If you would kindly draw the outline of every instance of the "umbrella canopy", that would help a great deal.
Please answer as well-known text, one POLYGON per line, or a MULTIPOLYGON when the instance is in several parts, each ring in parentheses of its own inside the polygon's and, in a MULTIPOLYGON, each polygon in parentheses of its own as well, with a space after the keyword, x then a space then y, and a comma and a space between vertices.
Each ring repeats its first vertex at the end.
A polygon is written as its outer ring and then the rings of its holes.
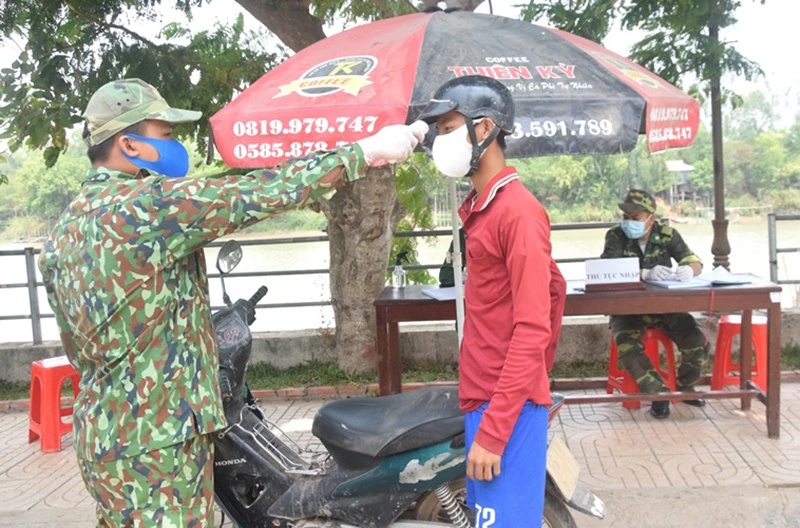
MULTIPOLYGON (((328 38, 306 48, 265 75, 210 119, 216 145, 224 161, 231 167, 269 167, 285 159, 359 140, 387 125, 413 122, 421 113, 438 87, 452 78, 467 75, 484 75, 500 80, 511 90, 515 104, 514 133, 507 138, 507 158, 564 154, 613 154, 632 151, 641 133, 646 134, 650 152, 689 146, 694 140, 699 122, 699 102, 635 63, 585 39, 561 31, 503 17, 462 12, 406 15, 363 25, 328 38)), ((460 342, 464 318, 455 180, 450 178, 454 240, 454 267, 458 334, 460 342)), ((437 133, 433 126, 429 138, 437 133)))
POLYGON ((311 45, 266 74, 211 119, 215 142, 225 162, 231 167, 265 167, 311 151, 361 139, 387 125, 413 122, 439 86, 453 77, 478 74, 501 80, 513 93, 516 109, 515 132, 508 139, 507 157, 519 157, 564 154, 612 154, 633 150, 640 133, 646 134, 650 152, 689 146, 693 142, 700 118, 697 101, 631 61, 585 39, 561 31, 503 17, 464 12, 405 15, 359 26, 311 45))

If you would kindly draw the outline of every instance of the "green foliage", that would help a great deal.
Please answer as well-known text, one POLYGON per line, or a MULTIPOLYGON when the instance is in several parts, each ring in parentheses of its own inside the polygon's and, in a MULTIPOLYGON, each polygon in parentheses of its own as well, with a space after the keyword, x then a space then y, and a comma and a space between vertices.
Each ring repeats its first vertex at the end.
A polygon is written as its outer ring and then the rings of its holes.
POLYGON ((774 212, 782 213, 784 212, 788 213, 800 211, 800 189, 785 189, 783 190, 774 190, 769 195, 769 201, 772 206, 774 212))
MULTIPOLYGON (((655 155, 649 155, 643 140, 631 153, 612 156, 561 156, 510 160, 518 169, 522 181, 546 207, 553 223, 611 221, 619 217, 617 206, 620 197, 628 188, 641 187, 668 198, 670 176, 665 167, 665 160, 680 158, 695 168, 688 177, 700 207, 712 206, 713 184, 711 139, 708 130, 701 125, 695 143, 687 149, 655 155)), ((77 133, 68 137, 70 146, 49 171, 39 153, 22 149, 0 160, 0 173, 7 174, 10 179, 0 195, 0 230, 5 238, 40 236, 50 229, 61 211, 77 191, 89 165, 84 146, 77 133)), ((724 147, 728 204, 729 208, 771 205, 779 211, 798 211, 797 194, 800 187, 800 141, 799 120, 786 130, 764 130, 753 135, 749 128, 726 124, 733 131, 724 147)), ((398 197, 409 214, 397 230, 435 229, 432 206, 449 211, 448 179, 438 175, 432 163, 425 155, 419 154, 397 169, 398 197)), ((325 216, 306 209, 287 213, 253 227, 253 231, 322 231, 326 225, 325 216)), ((190 177, 241 173, 227 169, 219 162, 207 167, 201 154, 187 144, 190 155, 190 177)), ((388 263, 391 267, 398 252, 407 250, 412 264, 418 264, 417 239, 399 238, 394 241, 388 263)), ((744 97, 739 116, 771 115, 777 111, 766 108, 754 111, 748 105, 774 101, 771 97, 750 94, 744 97)), ((435 283, 427 270, 408 270, 409 283, 435 283)), ((679 211, 680 216, 695 216, 688 202, 679 211)), ((745 121, 735 116, 730 118, 734 124, 745 121)))
POLYGON ((2 234, 11 239, 47 236, 50 228, 46 222, 36 216, 18 216, 10 219, 2 234))
POLYGON ((368 1, 330 0, 314 0, 311 5, 313 15, 329 24, 344 22, 350 24, 365 20, 376 20, 413 13, 417 11, 408 0, 383 0, 378 2, 368 1))
MULTIPOLYGON (((213 30, 193 33, 187 24, 173 23, 164 27, 157 41, 152 41, 136 33, 136 21, 140 19, 157 20, 161 0, 122 0, 114 2, 99 0, 30 2, 26 0, 7 0, 0 16, 0 34, 4 38, 19 38, 26 44, 11 67, 0 71, 0 85, 3 93, 0 105, 0 138, 8 140, 8 147, 13 153, 23 146, 34 149, 42 149, 46 165, 52 167, 68 145, 67 131, 81 122, 81 114, 93 92, 107 82, 124 77, 138 77, 154 85, 172 105, 202 111, 206 117, 220 109, 240 91, 278 63, 284 52, 266 53, 264 44, 265 33, 244 31, 242 16, 231 26, 217 25, 213 30)), ((208 130, 208 120, 178 127, 179 136, 194 138, 198 150, 204 152, 208 130)), ((181 0, 176 4, 187 13, 187 23, 190 19, 190 8, 201 4, 199 0, 181 0)))
MULTIPOLYGON (((742 0, 626 0, 621 2, 601 0, 551 0, 544 3, 531 2, 523 12, 524 20, 535 21, 545 17, 557 27, 597 42, 603 41, 615 21, 619 21, 623 29, 645 31, 645 37, 631 47, 630 58, 669 82, 678 86, 685 74, 692 73, 701 83, 693 87, 695 92, 708 93, 711 79, 720 79, 727 72, 751 80, 763 75, 761 68, 738 52, 733 44, 710 36, 709 28, 714 27, 717 31, 736 24, 735 12, 742 0)), ((728 93, 728 100, 735 99, 736 95, 728 93)))
POLYGON ((545 18, 552 24, 560 29, 591 40, 600 41, 608 35, 615 15, 621 8, 616 0, 570 0, 566 6, 563 2, 530 2, 521 9, 521 17, 527 21, 534 21, 545 18))
POLYGON ((764 212, 759 209, 765 204, 747 193, 738 197, 732 199, 726 200, 726 209, 737 208, 742 208, 735 211, 735 215, 742 216, 754 216, 764 212))
POLYGON ((691 202, 686 201, 679 204, 678 211, 679 215, 683 217, 692 217, 696 215, 695 209, 691 202))
POLYGON ((670 176, 664 163, 665 156, 651 156, 647 150, 644 138, 631 153, 608 156, 562 156, 514 160, 522 182, 547 208, 552 222, 589 221, 608 221, 618 218, 619 214, 616 205, 621 197, 629 188, 643 188, 655 193, 669 189, 670 176))
MULTIPOLYGON (((396 177, 398 198, 407 213, 406 217, 400 221, 396 230, 400 232, 418 229, 428 230, 434 227, 432 212, 429 199, 431 188, 437 187, 437 180, 441 180, 436 171, 435 167, 425 154, 418 153, 396 169, 396 177)), ((398 254, 402 252, 406 253, 408 261, 403 265, 419 265, 418 254, 418 238, 394 238, 390 249, 389 266, 394 266, 398 254)), ((429 284, 436 283, 436 279, 426 270, 407 270, 407 280, 409 284, 429 284)), ((391 280, 391 271, 387 271, 387 280, 391 280)))
POLYGON ((324 215, 306 208, 293 210, 286 212, 250 227, 245 231, 252 232, 284 232, 307 231, 322 231, 326 229, 327 225, 327 221, 324 215))
MULTIPOLYGON (((0 173, 8 174, 8 183, 0 194, 0 233, 6 238, 43 236, 49 232, 62 212, 79 192, 81 185, 90 166, 85 146, 76 132, 70 138, 70 147, 58 159, 52 167, 48 168, 46 160, 35 152, 23 149, 0 160, 0 173)), ((273 221, 261 224, 269 230, 320 230, 326 225, 324 217, 307 210, 280 216, 273 221)), ((202 156, 187 144, 190 155, 190 165, 189 178, 221 171, 220 165, 207 166, 201 163, 202 156)))

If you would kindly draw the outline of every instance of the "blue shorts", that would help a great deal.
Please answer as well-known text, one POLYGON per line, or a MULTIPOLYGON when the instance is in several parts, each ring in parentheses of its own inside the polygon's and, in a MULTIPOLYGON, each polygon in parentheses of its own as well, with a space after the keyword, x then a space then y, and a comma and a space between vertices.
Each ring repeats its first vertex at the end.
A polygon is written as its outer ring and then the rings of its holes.
MULTIPOLYGON (((529 402, 525 402, 501 460, 501 474, 490 482, 467 479, 467 506, 475 511, 474 527, 479 528, 528 528, 541 526, 545 494, 548 408, 529 402)), ((488 402, 476 410, 465 414, 466 450, 468 454, 488 402)))

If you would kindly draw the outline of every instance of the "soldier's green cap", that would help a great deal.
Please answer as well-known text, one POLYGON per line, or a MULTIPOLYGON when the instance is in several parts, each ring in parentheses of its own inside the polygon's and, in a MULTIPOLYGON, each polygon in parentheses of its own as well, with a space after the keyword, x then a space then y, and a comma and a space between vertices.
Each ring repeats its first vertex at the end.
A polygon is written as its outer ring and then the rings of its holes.
POLYGON ((631 189, 626 195, 622 203, 618 204, 619 208, 626 213, 633 214, 641 211, 645 211, 649 213, 654 214, 656 210, 655 200, 651 194, 643 190, 631 189))
POLYGON ((201 118, 202 112, 171 108, 167 102, 153 86, 139 79, 134 78, 112 81, 98 89, 91 98, 83 115, 86 120, 89 134, 83 138, 89 147, 97 145, 130 126, 145 120, 158 120, 174 123, 179 123, 195 121, 201 118))

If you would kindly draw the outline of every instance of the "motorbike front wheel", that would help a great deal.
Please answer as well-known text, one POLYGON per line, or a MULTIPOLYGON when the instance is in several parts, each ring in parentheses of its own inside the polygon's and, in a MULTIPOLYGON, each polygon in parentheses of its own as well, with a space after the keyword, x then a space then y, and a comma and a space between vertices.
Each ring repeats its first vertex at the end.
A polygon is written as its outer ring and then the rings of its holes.
MULTIPOLYGON (((545 496, 542 528, 577 528, 574 520, 566 505, 552 493, 547 492, 545 496)), ((442 522, 446 523, 450 522, 449 516, 440 503, 435 493, 431 492, 420 498, 413 511, 413 518, 418 520, 442 522)), ((462 507, 470 521, 474 521, 474 513, 466 507, 466 477, 448 483, 458 502, 462 507)))

